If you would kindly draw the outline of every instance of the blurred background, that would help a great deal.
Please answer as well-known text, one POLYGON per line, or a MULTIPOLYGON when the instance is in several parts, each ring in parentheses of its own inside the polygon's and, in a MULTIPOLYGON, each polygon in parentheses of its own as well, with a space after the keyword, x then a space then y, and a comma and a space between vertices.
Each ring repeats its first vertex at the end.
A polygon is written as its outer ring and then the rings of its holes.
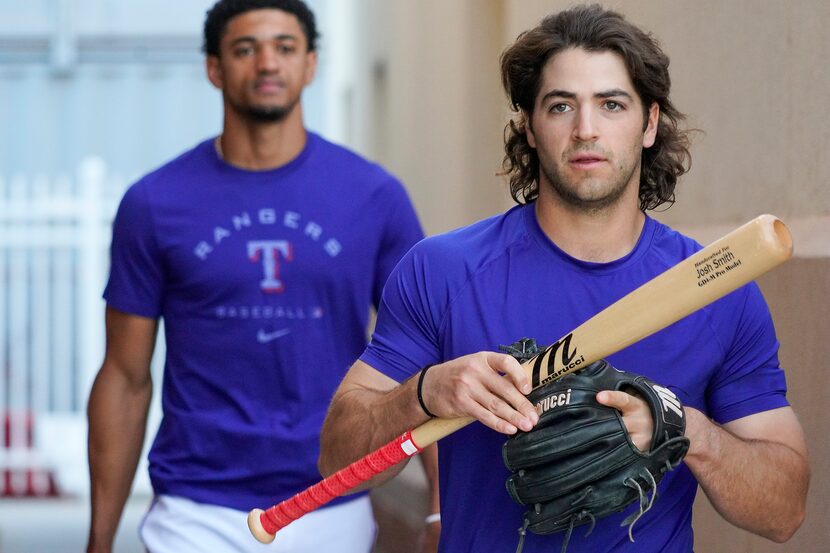
MULTIPOLYGON (((0 422, 0 553, 64 553, 83 549, 88 517, 85 404, 89 388, 103 356, 103 287, 107 272, 111 219, 127 184, 221 129, 221 97, 205 79, 200 48, 203 17, 212 0, 0 0, 0 422)), ((830 140, 830 76, 822 55, 830 49, 830 4, 825 0, 700 0, 621 0, 604 2, 655 34, 672 60, 673 100, 700 132, 693 148, 693 168, 677 188, 677 205, 654 216, 707 243, 761 213, 772 212, 787 222, 795 237, 795 259, 759 280, 776 322, 792 402, 807 432, 814 464, 806 523, 789 544, 777 545, 728 526, 701 496, 695 512, 696 550, 717 553, 826 552, 830 528, 824 521, 830 506, 826 459, 830 458, 830 424, 822 411, 830 392, 830 276, 830 168, 823 155, 830 140)), ((547 0, 307 0, 321 23, 320 70, 304 97, 306 126, 383 164, 403 180, 430 235, 503 211, 510 203, 506 185, 498 175, 502 154, 502 131, 509 113, 499 82, 498 54, 519 34, 547 14, 575 3, 547 0)), ((373 495, 382 530, 377 551, 411 552, 423 519, 424 484, 418 470, 409 470, 373 495)), ((136 528, 151 495, 143 461, 119 533, 116 551, 139 551, 136 528)), ((158 401, 154 400, 149 437, 158 423, 158 401)))

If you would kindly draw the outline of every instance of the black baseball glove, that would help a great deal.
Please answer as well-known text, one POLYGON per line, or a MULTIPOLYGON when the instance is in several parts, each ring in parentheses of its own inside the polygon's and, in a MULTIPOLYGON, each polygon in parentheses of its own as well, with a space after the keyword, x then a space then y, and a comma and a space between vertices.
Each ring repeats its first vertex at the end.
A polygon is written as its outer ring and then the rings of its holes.
POLYGON ((540 421, 531 432, 519 432, 508 439, 503 448, 503 460, 512 473, 507 482, 508 493, 520 504, 531 506, 526 513, 521 536, 527 528, 538 535, 567 530, 563 551, 575 526, 591 522, 590 532, 596 519, 622 510, 634 501, 640 501, 640 510, 624 521, 629 527, 629 537, 634 522, 652 506, 655 496, 657 484, 666 472, 675 468, 686 454, 689 444, 688 438, 684 437, 685 423, 684 411, 675 394, 642 376, 619 371, 603 360, 538 388, 528 396, 540 415, 540 421), (595 395, 601 390, 620 390, 637 393, 650 407, 654 421, 654 431, 650 451, 642 452, 633 445, 618 410, 597 403, 595 395))

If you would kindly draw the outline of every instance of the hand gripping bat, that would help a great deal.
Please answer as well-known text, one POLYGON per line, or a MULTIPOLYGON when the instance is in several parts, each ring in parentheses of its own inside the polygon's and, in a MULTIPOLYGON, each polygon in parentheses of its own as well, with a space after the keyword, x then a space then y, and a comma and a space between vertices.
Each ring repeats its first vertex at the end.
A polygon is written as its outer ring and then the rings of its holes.
MULTIPOLYGON (((657 276, 595 315, 524 363, 534 389, 624 348, 662 329, 733 291, 789 259, 792 254, 792 240, 786 225, 773 215, 761 215, 657 276)), ((429 445, 474 421, 468 417, 450 419, 433 419, 406 433, 309 488, 266 510, 254 509, 248 515, 249 530, 262 543, 270 543, 279 529, 407 458, 413 456, 429 445)))

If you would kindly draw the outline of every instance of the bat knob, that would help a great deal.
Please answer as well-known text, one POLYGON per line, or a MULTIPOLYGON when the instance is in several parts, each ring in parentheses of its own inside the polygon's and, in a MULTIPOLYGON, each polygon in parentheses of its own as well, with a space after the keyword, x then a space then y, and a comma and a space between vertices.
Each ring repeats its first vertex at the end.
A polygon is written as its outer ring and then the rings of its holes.
POLYGON ((261 509, 256 508, 249 512, 247 520, 248 526, 251 533, 255 538, 255 539, 264 544, 271 543, 275 538, 275 534, 268 533, 264 528, 261 521, 261 517, 265 512, 261 509))

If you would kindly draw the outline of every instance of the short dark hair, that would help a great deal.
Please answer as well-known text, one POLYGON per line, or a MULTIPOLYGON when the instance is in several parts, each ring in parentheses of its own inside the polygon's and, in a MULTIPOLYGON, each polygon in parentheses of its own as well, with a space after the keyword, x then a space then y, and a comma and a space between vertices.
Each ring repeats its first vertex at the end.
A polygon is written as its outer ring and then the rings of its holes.
POLYGON ((296 16, 306 37, 309 51, 316 50, 319 34, 316 27, 314 14, 302 0, 220 0, 207 11, 204 26, 204 35, 203 52, 211 56, 219 56, 221 39, 225 31, 228 22, 233 18, 248 11, 260 9, 277 9, 296 16))
POLYGON ((629 22, 620 14, 597 5, 575 7, 547 17, 536 27, 519 35, 515 43, 504 51, 501 57, 502 82, 516 116, 510 120, 505 129, 505 157, 503 161, 504 174, 509 178, 511 195, 518 204, 530 202, 538 197, 540 167, 538 153, 528 143, 526 130, 540 90, 542 70, 551 57, 569 48, 580 48, 590 52, 612 51, 622 57, 635 88, 643 103, 644 121, 652 104, 656 102, 661 110, 656 139, 652 147, 643 149, 639 195, 640 210, 653 209, 664 203, 673 203, 677 179, 689 169, 691 161, 689 150, 689 131, 679 127, 685 116, 675 108, 669 98, 671 81, 668 70, 669 60, 653 37, 629 22))

